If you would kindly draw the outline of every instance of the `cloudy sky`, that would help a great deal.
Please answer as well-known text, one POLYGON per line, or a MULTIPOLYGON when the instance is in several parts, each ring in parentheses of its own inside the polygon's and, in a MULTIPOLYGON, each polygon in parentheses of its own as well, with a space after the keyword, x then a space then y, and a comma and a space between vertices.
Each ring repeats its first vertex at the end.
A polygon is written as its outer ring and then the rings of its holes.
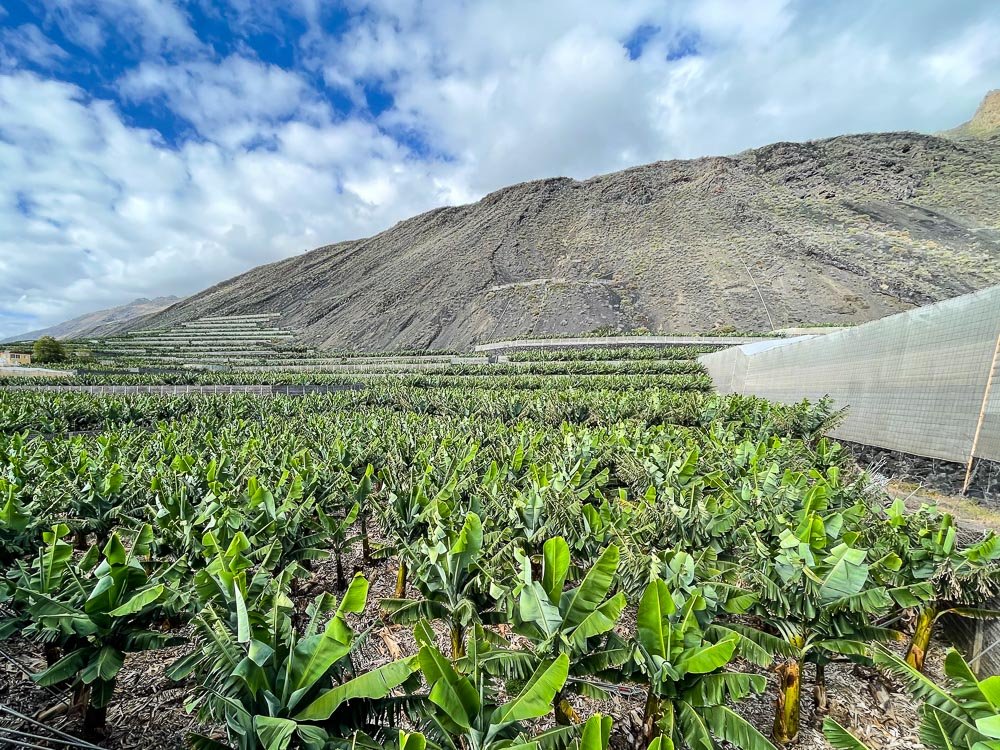
POLYGON ((987 89, 1000 87, 1000 8, 996 1, 624 0, 384 0, 329 3, 315 0, 0 0, 0 335, 9 335, 142 296, 188 294, 256 265, 326 243, 375 233, 408 216, 439 205, 467 202, 508 183, 556 175, 581 178, 659 159, 730 153, 765 143, 875 130, 940 130, 967 119, 987 89))

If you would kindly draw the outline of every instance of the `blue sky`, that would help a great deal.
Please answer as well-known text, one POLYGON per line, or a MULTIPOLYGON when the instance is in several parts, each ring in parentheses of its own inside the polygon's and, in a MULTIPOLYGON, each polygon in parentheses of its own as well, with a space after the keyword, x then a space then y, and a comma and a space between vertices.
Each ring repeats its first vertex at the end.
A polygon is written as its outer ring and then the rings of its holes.
POLYGON ((926 0, 824 3, 813 0, 592 0, 421 2, 413 0, 256 2, 252 0, 2 0, 0 15, 0 335, 8 335, 142 296, 191 293, 256 265, 332 242, 372 234, 425 209, 475 200, 507 183, 558 175, 580 178, 660 159, 729 153, 778 140, 801 140, 851 132, 906 129, 932 132, 966 120, 988 88, 1000 88, 1000 6, 991 0, 944 3, 926 0))

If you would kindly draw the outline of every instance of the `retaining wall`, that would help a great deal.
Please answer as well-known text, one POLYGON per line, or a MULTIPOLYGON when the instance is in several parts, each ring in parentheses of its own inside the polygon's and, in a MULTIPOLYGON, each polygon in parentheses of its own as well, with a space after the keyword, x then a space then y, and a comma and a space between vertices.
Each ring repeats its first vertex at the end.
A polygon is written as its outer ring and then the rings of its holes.
POLYGON ((474 352, 493 352, 517 349, 594 347, 625 346, 637 347, 642 346, 732 346, 770 340, 763 337, 693 336, 611 336, 603 337, 516 339, 489 343, 474 346, 474 352))

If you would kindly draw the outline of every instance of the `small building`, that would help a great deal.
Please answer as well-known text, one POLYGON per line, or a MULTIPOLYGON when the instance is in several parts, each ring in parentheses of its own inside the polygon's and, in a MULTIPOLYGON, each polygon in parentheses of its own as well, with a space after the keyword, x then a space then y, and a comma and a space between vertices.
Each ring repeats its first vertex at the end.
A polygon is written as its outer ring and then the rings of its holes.
POLYGON ((23 366, 31 364, 31 354, 8 351, 0 351, 0 366, 23 366))

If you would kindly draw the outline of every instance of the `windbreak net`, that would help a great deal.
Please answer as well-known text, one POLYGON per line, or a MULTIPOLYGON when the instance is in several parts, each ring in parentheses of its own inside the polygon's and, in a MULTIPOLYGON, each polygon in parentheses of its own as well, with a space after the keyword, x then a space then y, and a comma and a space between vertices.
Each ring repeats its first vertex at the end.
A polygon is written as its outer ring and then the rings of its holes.
POLYGON ((912 454, 966 463, 972 457, 1000 460, 1000 286, 984 290, 834 333, 738 347, 700 357, 721 392, 745 393, 787 403, 830 396, 838 408, 847 408, 842 423, 831 433, 834 437, 912 454))

